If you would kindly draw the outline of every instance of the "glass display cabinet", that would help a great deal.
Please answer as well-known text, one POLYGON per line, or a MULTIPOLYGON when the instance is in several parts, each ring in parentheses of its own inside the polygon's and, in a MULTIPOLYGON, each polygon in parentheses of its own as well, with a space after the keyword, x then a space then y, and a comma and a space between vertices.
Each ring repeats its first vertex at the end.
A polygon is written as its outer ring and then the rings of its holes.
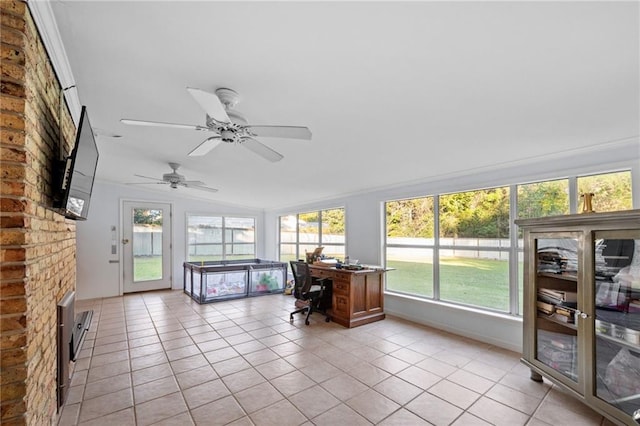
POLYGON ((249 259, 247 260, 194 262, 184 262, 184 292, 190 296, 199 303, 206 303, 223 300, 284 292, 287 274, 287 263, 258 259, 249 259))
POLYGON ((524 263, 523 362, 531 368, 531 379, 541 381, 543 376, 571 391, 574 395, 618 425, 640 424, 640 209, 613 213, 591 213, 515 221, 524 231, 524 263))

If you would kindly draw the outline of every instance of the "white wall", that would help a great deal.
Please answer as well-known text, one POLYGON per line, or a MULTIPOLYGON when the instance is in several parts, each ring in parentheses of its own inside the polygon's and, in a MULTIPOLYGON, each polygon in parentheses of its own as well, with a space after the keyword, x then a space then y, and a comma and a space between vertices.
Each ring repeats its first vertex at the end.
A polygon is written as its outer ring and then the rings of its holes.
MULTIPOLYGON (((288 214, 344 206, 346 211, 346 230, 347 252, 352 258, 358 258, 362 263, 381 264, 383 257, 382 241, 383 203, 388 200, 407 198, 443 193, 471 190, 580 175, 632 169, 634 196, 634 208, 640 208, 640 140, 635 138, 619 143, 611 144, 595 149, 570 152, 533 160, 471 171, 467 174, 455 174, 398 186, 354 194, 346 197, 309 203, 266 212, 265 216, 266 230, 266 246, 270 257, 276 258, 278 216, 288 214)), ((522 344, 522 323, 519 317, 490 313, 485 311, 458 307, 448 304, 389 294, 385 294, 385 311, 390 314, 487 342, 519 352, 522 344)))
POLYGON ((183 289, 183 270, 182 265, 186 258, 186 213, 206 213, 227 216, 244 216, 255 217, 256 221, 257 257, 263 257, 265 240, 264 233, 264 215, 262 210, 244 208, 201 200, 188 199, 180 196, 180 189, 173 191, 149 191, 136 187, 98 182, 94 185, 88 220, 77 222, 77 299, 86 299, 117 296, 121 294, 121 282, 123 261, 122 256, 121 201, 146 201, 168 203, 172 205, 172 289, 183 289), (115 256, 111 254, 111 226, 116 226, 118 252, 115 256))
MULTIPOLYGON (((382 204, 388 200, 522 183, 569 176, 612 171, 631 168, 633 173, 634 207, 640 209, 640 142, 637 138, 620 143, 606 145, 597 150, 592 149, 510 164, 499 167, 473 170, 466 174, 457 174, 349 195, 342 197, 301 204, 293 200, 290 206, 265 212, 213 203, 174 197, 168 199, 164 193, 148 192, 133 187, 96 183, 88 221, 78 223, 77 231, 78 257, 78 295, 80 299, 116 296, 120 293, 121 257, 110 255, 111 226, 116 224, 120 240, 120 200, 141 200, 169 202, 173 204, 173 288, 182 289, 182 263, 185 257, 186 212, 206 212, 224 215, 256 216, 257 256, 277 260, 278 228, 278 217, 282 215, 320 209, 346 207, 346 253, 364 263, 379 264, 383 261, 382 240, 382 204), (120 263, 109 263, 110 259, 120 263)), ((480 310, 464 309, 447 304, 388 294, 385 297, 385 309, 388 313, 518 351, 522 343, 521 321, 518 317, 488 313, 480 310)))

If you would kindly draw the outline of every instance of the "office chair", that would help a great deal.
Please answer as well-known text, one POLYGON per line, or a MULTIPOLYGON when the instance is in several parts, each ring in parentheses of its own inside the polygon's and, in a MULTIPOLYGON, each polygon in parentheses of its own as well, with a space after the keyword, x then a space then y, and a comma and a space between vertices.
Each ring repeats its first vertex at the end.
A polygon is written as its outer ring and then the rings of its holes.
POLYGON ((309 325, 309 317, 315 310, 323 313, 326 317, 325 321, 329 323, 330 317, 326 311, 326 302, 324 307, 321 307, 321 303, 326 295, 326 279, 318 279, 314 281, 310 273, 309 265, 302 261, 290 261, 291 266, 294 278, 294 286, 293 293, 296 299, 307 303, 304 306, 290 313, 290 322, 293 322, 294 313, 307 313, 304 324, 309 325))

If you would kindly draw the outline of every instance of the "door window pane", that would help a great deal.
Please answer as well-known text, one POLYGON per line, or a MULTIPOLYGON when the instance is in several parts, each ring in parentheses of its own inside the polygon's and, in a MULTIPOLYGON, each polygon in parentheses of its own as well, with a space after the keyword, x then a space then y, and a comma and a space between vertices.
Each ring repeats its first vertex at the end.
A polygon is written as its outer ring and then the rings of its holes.
POLYGON ((163 237, 162 226, 162 210, 135 208, 133 212, 133 272, 134 282, 157 280, 162 279, 162 241, 163 237))

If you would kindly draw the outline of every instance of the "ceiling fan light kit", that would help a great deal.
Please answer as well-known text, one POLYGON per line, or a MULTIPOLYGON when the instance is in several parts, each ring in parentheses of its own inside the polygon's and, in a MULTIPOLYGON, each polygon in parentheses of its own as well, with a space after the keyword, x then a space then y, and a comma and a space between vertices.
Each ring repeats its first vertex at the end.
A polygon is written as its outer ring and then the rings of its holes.
POLYGON ((272 149, 256 139, 256 137, 268 137, 310 140, 312 136, 310 131, 307 127, 295 126, 285 126, 263 125, 255 126, 248 124, 246 117, 234 108, 240 100, 239 94, 232 89, 222 88, 217 89, 214 94, 198 89, 189 87, 186 89, 206 113, 205 126, 126 119, 121 120, 123 124, 167 127, 212 132, 218 134, 206 139, 190 152, 188 156, 204 156, 222 142, 241 145, 254 153, 271 162, 276 162, 282 159, 283 155, 272 149))

